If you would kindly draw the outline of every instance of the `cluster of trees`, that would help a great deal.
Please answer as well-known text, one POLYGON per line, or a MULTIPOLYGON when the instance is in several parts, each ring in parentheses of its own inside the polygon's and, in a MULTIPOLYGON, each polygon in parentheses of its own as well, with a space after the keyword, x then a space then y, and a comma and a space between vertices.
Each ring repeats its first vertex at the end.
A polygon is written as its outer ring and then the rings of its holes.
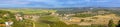
POLYGON ((12 20, 10 21, 15 21, 15 19, 14 14, 8 11, 2 10, 0 10, 0 24, 3 26, 0 26, 1 27, 5 27, 5 22, 9 21, 12 20))
MULTIPOLYGON (((25 27, 32 26, 33 22, 33 21, 25 19, 26 20, 21 21, 17 21, 14 15, 14 13, 9 12, 11 11, 0 10, 0 24, 5 24, 5 21, 6 23, 9 19, 10 20, 14 22, 12 26, 13 27, 25 27)), ((0 27, 1 27, 1 26, 0 25, 0 27)))
POLYGON ((13 14, 12 13, 8 11, 0 10, 0 24, 4 24, 6 21, 10 20, 14 20, 15 22, 14 18, 15 19, 13 14))

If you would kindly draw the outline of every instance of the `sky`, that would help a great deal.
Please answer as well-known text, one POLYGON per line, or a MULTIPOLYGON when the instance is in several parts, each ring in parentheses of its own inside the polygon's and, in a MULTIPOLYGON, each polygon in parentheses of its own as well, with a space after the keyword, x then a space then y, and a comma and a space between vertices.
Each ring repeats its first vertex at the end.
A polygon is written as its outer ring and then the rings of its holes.
POLYGON ((120 7, 120 0, 0 0, 0 7, 36 7, 45 8, 49 8, 62 7, 120 7))

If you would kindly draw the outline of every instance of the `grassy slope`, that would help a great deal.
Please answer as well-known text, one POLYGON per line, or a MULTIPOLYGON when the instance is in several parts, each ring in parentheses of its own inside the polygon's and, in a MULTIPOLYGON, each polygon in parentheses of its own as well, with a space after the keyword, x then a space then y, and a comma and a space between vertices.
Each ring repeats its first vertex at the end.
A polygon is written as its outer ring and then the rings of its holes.
POLYGON ((55 22, 59 21, 58 17, 47 15, 43 16, 41 16, 39 21, 35 23, 36 27, 48 27, 48 24, 47 23, 51 22, 55 22), (47 21, 49 22, 38 22, 41 20, 47 21))

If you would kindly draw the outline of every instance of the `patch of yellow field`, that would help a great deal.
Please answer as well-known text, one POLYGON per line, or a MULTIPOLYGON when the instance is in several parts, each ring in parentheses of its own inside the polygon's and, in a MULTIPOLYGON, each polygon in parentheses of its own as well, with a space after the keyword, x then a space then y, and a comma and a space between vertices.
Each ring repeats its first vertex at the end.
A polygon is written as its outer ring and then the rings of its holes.
POLYGON ((100 15, 94 16, 92 17, 104 18, 114 18, 118 17, 114 14, 110 14, 106 15, 100 15))

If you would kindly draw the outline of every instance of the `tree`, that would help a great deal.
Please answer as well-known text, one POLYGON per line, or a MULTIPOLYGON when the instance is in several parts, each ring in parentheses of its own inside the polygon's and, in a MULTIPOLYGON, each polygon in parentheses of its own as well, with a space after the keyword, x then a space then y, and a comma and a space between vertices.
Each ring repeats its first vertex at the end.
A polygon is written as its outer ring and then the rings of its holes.
POLYGON ((117 26, 118 27, 120 27, 120 19, 117 26))
POLYGON ((109 21, 108 27, 115 27, 115 24, 114 24, 112 19, 110 20, 109 21))

